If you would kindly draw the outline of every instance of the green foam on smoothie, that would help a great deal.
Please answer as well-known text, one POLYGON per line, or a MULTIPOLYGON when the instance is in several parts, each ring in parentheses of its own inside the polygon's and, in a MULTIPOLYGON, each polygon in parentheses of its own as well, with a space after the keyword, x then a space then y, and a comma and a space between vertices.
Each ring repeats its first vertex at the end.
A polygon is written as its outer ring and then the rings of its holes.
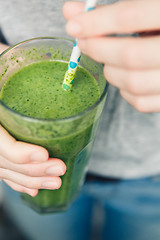
POLYGON ((72 91, 65 91, 62 87, 63 82, 64 74, 67 68, 68 63, 59 61, 50 61, 46 60, 41 62, 33 63, 21 69, 8 78, 1 91, 0 98, 7 106, 15 111, 27 116, 35 118, 50 119, 56 119, 63 118, 75 115, 89 108, 99 99, 100 93, 98 85, 95 79, 91 75, 88 71, 81 67, 78 67, 77 73, 74 82, 72 91))

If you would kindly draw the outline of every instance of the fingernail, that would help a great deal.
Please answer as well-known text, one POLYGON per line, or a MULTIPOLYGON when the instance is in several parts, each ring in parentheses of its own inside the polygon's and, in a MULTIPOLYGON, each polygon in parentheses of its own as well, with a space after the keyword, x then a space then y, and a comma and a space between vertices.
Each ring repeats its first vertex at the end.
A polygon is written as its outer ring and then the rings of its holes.
POLYGON ((31 191, 30 194, 33 198, 34 197, 38 194, 38 190, 34 191, 31 191))
POLYGON ((39 161, 37 162, 43 161, 47 161, 47 158, 46 154, 45 154, 41 152, 37 151, 38 152, 33 152, 30 156, 30 160, 33 161, 39 161))
POLYGON ((81 49, 82 50, 84 51, 86 47, 86 40, 84 39, 79 39, 78 41, 78 45, 81 49))
POLYGON ((46 174, 48 175, 55 176, 59 176, 64 175, 64 170, 59 166, 53 166, 47 169, 46 170, 46 174))
POLYGON ((32 197, 35 197, 37 194, 30 192, 25 192, 32 197))
POLYGON ((69 21, 66 26, 66 30, 69 35, 71 35, 75 36, 81 33, 82 29, 81 25, 77 22, 73 21, 69 21))
POLYGON ((59 188, 59 184, 56 182, 43 182, 42 185, 43 188, 48 189, 58 189, 59 188))

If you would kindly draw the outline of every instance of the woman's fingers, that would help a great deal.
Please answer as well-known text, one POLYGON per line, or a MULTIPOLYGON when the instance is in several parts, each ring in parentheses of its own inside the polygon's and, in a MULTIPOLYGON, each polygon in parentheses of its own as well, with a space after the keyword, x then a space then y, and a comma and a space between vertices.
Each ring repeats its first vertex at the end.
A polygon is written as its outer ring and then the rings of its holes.
POLYGON ((133 37, 128 37, 124 38, 118 37, 117 38, 111 37, 103 37, 83 39, 79 39, 78 44, 83 52, 95 60, 99 62, 117 66, 118 67, 122 67, 130 69, 148 69, 160 67, 160 54, 157 53, 160 51, 160 36, 156 36, 154 37, 141 38, 133 37))
POLYGON ((160 69, 145 70, 138 71, 134 70, 130 70, 122 68, 118 68, 107 64, 104 67, 104 75, 107 80, 113 85, 118 88, 126 91, 130 93, 130 94, 139 95, 151 95, 155 94, 156 95, 160 94, 160 69))
POLYGON ((33 196, 38 193, 37 189, 56 189, 60 188, 61 184, 61 179, 58 177, 64 174, 66 170, 66 167, 62 160, 56 159, 52 159, 48 160, 48 154, 47 150, 41 147, 34 145, 21 142, 17 142, 14 138, 10 136, 6 130, 0 125, 0 178, 3 180, 15 190, 22 192, 26 192, 33 196))
POLYGON ((34 197, 38 194, 38 190, 37 189, 33 189, 27 188, 18 184, 15 183, 8 180, 4 180, 4 182, 10 186, 13 190, 23 193, 26 193, 32 196, 33 197, 34 197))
POLYGON ((0 168, 0 175, 3 181, 4 180, 8 180, 14 183, 22 186, 26 188, 35 189, 56 189, 60 188, 62 182, 61 181, 60 177, 54 177, 50 176, 42 177, 32 177, 24 175, 20 173, 15 172, 7 169, 4 169, 0 168))
POLYGON ((104 74, 106 79, 113 85, 120 89, 121 96, 137 110, 144 113, 151 112, 160 112, 160 68, 158 69, 144 70, 138 71, 125 69, 123 68, 119 68, 109 65, 106 64, 104 67, 104 74))
POLYGON ((67 1, 64 5, 62 10, 63 12, 63 14, 66 19, 67 20, 68 20, 80 14, 84 11, 84 5, 86 5, 82 2, 69 2, 67 1))
POLYGON ((113 66, 110 66, 106 64, 104 67, 104 74, 107 80, 113 85, 120 89, 121 96, 137 110, 144 113, 151 112, 160 112, 160 69, 144 70, 140 71, 130 70, 122 68, 118 68, 113 66))
POLYGON ((2 156, 12 162, 17 163, 37 162, 40 162, 47 161, 49 157, 47 150, 39 146, 22 142, 16 140, 8 134, 8 133, 0 124, 0 156, 2 156))
POLYGON ((77 12, 77 3, 72 4, 68 3, 64 9, 64 14, 69 21, 66 26, 67 33, 73 37, 78 38, 78 44, 82 51, 84 53, 96 61, 104 63, 104 74, 107 80, 113 85, 119 88, 122 96, 125 99, 140 112, 160 112, 160 56, 160 36, 158 36, 160 25, 159 17, 160 1, 156 0, 140 0, 138 1, 122 1, 117 3, 96 8, 92 11, 83 13, 77 12), (117 34, 129 34, 136 33, 139 32, 143 32, 142 37, 121 37, 117 34), (74 12, 69 18, 70 8, 74 12), (149 35, 143 34, 149 31, 149 35), (116 34, 117 38, 111 35, 116 34))
POLYGON ((13 163, 2 157, 0 157, 0 168, 12 170, 12 171, 24 174, 25 175, 34 177, 51 176, 61 176, 65 174, 66 170, 66 166, 62 160, 56 159, 51 159, 45 162, 40 163, 36 163, 20 164, 13 163))
MULTIPOLYGON (((160 1, 156 0, 148 1, 141 0, 139 1, 125 1, 119 2, 115 4, 107 5, 101 8, 96 8, 95 10, 85 13, 79 15, 72 18, 67 24, 66 29, 69 35, 79 38, 85 38, 95 36, 99 36, 108 34, 123 33, 130 33, 144 31, 156 30, 160 28, 159 13, 160 5, 160 1)), ((74 8, 72 4, 72 11, 75 11, 76 16, 77 3, 74 8)), ((68 16, 69 11, 65 10, 65 15, 68 16)), ((69 10, 69 3, 67 7, 69 10)))
POLYGON ((160 95, 142 96, 138 96, 125 91, 126 90, 121 90, 120 92, 122 97, 129 103, 137 110, 140 112, 146 113, 153 112, 160 112, 160 95))

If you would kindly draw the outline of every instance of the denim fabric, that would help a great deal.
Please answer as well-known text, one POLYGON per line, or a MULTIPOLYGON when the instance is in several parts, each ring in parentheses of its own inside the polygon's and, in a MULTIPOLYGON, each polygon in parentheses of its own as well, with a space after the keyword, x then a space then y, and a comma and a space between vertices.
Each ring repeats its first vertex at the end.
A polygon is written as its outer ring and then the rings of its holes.
POLYGON ((20 229, 27 236, 29 240, 96 240, 159 240, 160 238, 160 176, 134 180, 126 180, 115 182, 104 182, 98 181, 86 183, 83 188, 79 197, 71 207, 66 212, 58 214, 42 215, 37 214, 22 203, 18 194, 5 185, 3 185, 5 199, 4 203, 9 215, 14 222, 20 229))

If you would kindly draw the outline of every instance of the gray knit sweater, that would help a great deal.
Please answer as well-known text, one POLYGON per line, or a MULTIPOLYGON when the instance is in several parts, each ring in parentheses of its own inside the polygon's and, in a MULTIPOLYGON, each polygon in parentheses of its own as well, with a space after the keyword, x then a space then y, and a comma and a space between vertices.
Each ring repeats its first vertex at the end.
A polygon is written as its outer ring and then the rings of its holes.
MULTIPOLYGON (((94 146, 90 160, 89 169, 90 172, 103 176, 121 178, 134 178, 159 174, 160 172, 160 113, 155 113, 143 114, 138 112, 124 100, 120 96, 118 89, 110 86, 109 93, 105 106, 101 120, 97 137, 94 146)), ((65 28, 65 21, 62 15, 61 9, 65 1, 61 0, 4 0, 0 0, 0 26, 9 44, 11 45, 23 40, 39 36, 61 36, 66 37, 65 28)), ((102 0, 101 3, 107 2, 102 0)))

